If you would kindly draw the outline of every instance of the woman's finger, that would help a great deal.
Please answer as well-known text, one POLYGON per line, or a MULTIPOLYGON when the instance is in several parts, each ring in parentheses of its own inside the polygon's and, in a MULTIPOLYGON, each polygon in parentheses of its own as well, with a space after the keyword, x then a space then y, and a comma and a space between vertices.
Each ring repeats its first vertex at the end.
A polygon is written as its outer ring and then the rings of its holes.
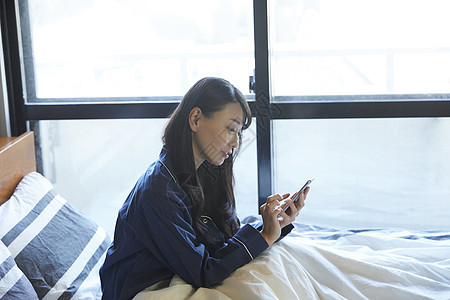
POLYGON ((306 201, 306 198, 310 190, 310 187, 307 187, 304 192, 304 198, 306 201))
POLYGON ((296 207, 298 211, 302 209, 304 207, 305 203, 305 196, 304 192, 302 192, 299 197, 295 204, 296 207))
POLYGON ((265 203, 260 206, 260 210, 261 214, 263 213, 266 207, 266 204, 268 203, 265 203))
POLYGON ((287 214, 284 210, 281 210, 279 214, 279 215, 282 218, 280 224, 283 227, 291 223, 295 220, 295 217, 291 217, 293 216, 287 214))
POLYGON ((272 201, 274 202, 268 203, 268 205, 272 213, 276 210, 279 209, 281 209, 281 206, 279 201, 272 201))
POLYGON ((282 207, 285 209, 288 205, 291 211, 292 210, 294 209, 296 212, 295 204, 293 200, 291 199, 293 198, 288 198, 290 199, 286 199, 284 203, 286 204, 282 207))
POLYGON ((274 201, 266 203, 262 205, 261 204, 260 210, 261 214, 267 214, 265 213, 272 215, 277 215, 279 214, 279 210, 281 210, 281 206, 279 201, 274 200, 274 201))
POLYGON ((268 197, 266 202, 269 203, 274 201, 278 201, 283 199, 283 197, 279 194, 276 194, 272 195, 268 197))
POLYGON ((275 206, 272 212, 272 215, 276 217, 283 211, 281 207, 282 206, 277 205, 279 206, 275 206))
POLYGON ((290 193, 286 193, 282 195, 282 200, 283 200, 289 197, 290 195, 290 193))

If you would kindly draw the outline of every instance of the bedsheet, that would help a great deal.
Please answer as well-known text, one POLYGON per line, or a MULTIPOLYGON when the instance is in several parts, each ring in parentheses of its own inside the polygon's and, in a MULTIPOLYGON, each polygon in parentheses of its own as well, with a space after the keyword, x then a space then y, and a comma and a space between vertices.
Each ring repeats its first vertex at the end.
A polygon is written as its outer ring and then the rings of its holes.
POLYGON ((450 231, 412 231, 393 229, 366 229, 344 230, 301 224, 296 224, 296 229, 288 236, 265 251, 251 262, 235 271, 231 276, 215 287, 194 289, 176 276, 157 288, 150 288, 138 294, 134 299, 142 300, 168 298, 177 299, 450 299, 450 231))

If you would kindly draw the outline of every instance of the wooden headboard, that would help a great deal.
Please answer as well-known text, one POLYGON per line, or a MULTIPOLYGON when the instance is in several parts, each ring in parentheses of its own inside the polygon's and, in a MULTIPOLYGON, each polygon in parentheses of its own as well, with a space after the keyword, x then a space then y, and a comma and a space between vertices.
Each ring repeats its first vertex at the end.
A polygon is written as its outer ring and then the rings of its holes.
POLYGON ((6 137, 0 138, 0 205, 10 198, 15 188, 22 178, 29 173, 36 170, 36 166, 34 142, 34 136, 33 132, 27 132, 18 137, 6 137))

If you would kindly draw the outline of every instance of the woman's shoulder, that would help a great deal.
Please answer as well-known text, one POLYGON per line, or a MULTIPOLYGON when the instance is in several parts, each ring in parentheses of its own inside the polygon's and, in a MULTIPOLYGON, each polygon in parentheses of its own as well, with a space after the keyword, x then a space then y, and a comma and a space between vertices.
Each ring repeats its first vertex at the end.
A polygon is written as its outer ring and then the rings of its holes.
POLYGON ((190 218, 190 212, 191 202, 189 198, 182 188, 174 182, 169 180, 162 174, 156 163, 153 163, 141 177, 137 181, 134 187, 131 191, 119 212, 119 218, 126 223, 133 224, 139 220, 150 215, 157 215, 167 217, 174 215, 178 215, 188 219, 190 218))
POLYGON ((157 160, 150 165, 146 171, 138 180, 134 188, 134 195, 137 200, 137 204, 142 205, 152 204, 155 205, 169 203, 185 206, 189 206, 191 203, 190 199, 178 183, 170 175, 161 161, 157 160))

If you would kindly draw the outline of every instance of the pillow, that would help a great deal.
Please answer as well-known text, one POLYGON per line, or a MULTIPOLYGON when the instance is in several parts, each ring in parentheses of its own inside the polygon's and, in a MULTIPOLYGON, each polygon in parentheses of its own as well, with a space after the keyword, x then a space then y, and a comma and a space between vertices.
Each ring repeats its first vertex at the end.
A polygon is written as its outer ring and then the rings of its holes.
POLYGON ((94 299, 100 296, 100 286, 99 269, 103 261, 110 240, 105 231, 82 214, 59 195, 55 191, 51 183, 37 172, 32 172, 23 178, 9 200, 0 206, 0 239, 8 248, 17 265, 31 282, 40 299, 64 299, 73 297, 73 299, 94 299))
POLYGON ((0 241, 0 299, 18 299, 16 300, 26 299, 33 300, 38 298, 30 282, 18 267, 15 262, 6 246, 0 241))

